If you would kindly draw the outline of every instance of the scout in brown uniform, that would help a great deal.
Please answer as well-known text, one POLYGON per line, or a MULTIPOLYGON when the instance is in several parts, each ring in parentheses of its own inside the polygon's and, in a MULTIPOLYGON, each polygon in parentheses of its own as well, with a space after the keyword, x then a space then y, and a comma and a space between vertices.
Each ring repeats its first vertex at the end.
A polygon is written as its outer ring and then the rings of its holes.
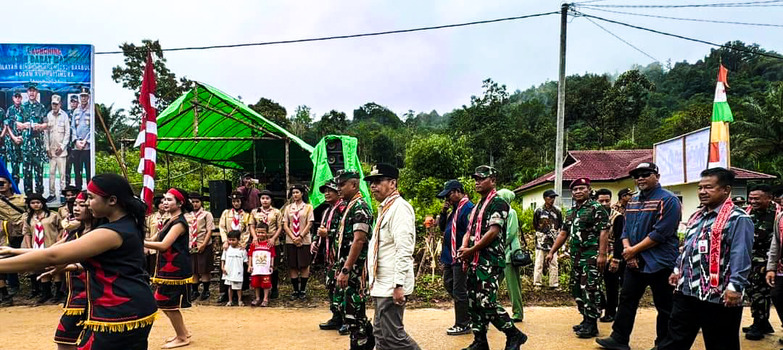
MULTIPOLYGON (((244 198, 240 192, 234 191, 229 197, 232 207, 223 211, 219 220, 219 226, 222 248, 225 251, 228 247, 227 234, 229 231, 236 230, 241 232, 240 239, 240 246, 246 249, 251 237, 249 226, 250 220, 250 214, 246 212, 242 209, 244 198)), ((221 294, 218 302, 221 303, 228 301, 227 286, 221 283, 220 288, 221 294)), ((249 275, 246 274, 247 280, 249 285, 249 275)))
MULTIPOLYGON (((154 207, 158 210, 151 214, 147 215, 145 221, 145 240, 153 240, 161 229, 164 223, 170 216, 162 205, 162 197, 157 196, 153 198, 154 207)), ((145 248, 144 251, 146 259, 146 270, 151 277, 154 274, 155 262, 157 258, 157 250, 145 248)))
POLYGON ((203 301, 209 299, 210 295, 209 288, 211 276, 211 272, 214 266, 213 258, 212 239, 211 235, 214 228, 214 220, 211 212, 204 210, 202 201, 203 197, 198 193, 190 193, 190 200, 193 206, 193 210, 189 215, 188 221, 190 228, 189 232, 191 236, 189 241, 194 275, 193 293, 191 295, 191 300, 198 298, 203 301), (203 285, 203 291, 200 293, 198 288, 199 284, 203 285))
MULTIPOLYGON (((20 248, 23 240, 22 229, 22 216, 25 210, 25 199, 14 182, 12 176, 4 166, 0 166, 0 226, 2 226, 5 239, 5 244, 12 248, 20 248)), ((18 273, 10 273, 5 276, 1 274, 0 295, 3 299, 3 304, 10 304, 12 296, 19 290, 18 273), (8 281, 8 290, 4 289, 6 277, 8 281)))
MULTIPOLYGON (((24 248, 39 249, 44 249, 50 247, 58 240, 60 231, 60 219, 59 214, 50 212, 42 195, 37 193, 32 193, 26 198, 27 210, 23 216, 24 248)), ((40 298, 36 301, 38 305, 47 302, 53 297, 52 292, 52 281, 51 276, 46 276, 40 279, 40 298)), ((39 283, 37 280, 38 273, 29 276, 34 287, 33 294, 36 290, 35 285, 39 283)))
POLYGON ((261 223, 267 224, 267 231, 269 235, 268 245, 275 247, 277 253, 274 258, 274 265, 275 269, 272 275, 272 288, 270 294, 270 299, 276 299, 278 296, 278 287, 279 277, 276 268, 280 265, 283 248, 279 238, 283 230, 283 218, 282 213, 279 209, 272 207, 272 192, 268 190, 264 190, 260 192, 260 206, 251 212, 251 223, 250 227, 252 235, 255 236, 256 227, 261 223))
POLYGON ((285 253, 288 261, 289 275, 293 288, 291 300, 306 298, 306 287, 310 271, 309 269, 312 258, 310 251, 311 238, 310 229, 314 220, 313 207, 309 204, 304 202, 303 198, 306 191, 304 187, 300 185, 294 185, 289 192, 290 196, 289 204, 284 209, 284 229, 286 233, 286 249, 285 253))

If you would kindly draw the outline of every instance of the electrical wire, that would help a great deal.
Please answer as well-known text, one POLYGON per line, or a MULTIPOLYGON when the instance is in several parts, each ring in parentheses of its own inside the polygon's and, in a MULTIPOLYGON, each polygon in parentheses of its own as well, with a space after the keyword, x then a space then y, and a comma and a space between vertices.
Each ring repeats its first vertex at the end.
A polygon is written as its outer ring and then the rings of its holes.
MULTIPOLYGON (((234 44, 203 46, 172 48, 165 48, 161 50, 165 52, 180 51, 203 50, 233 48, 242 47, 275 45, 334 40, 376 36, 407 33, 460 27, 501 22, 510 21, 551 15, 560 13, 558 10, 550 12, 494 19, 435 26, 377 32, 322 37, 263 42, 234 44)), ((121 50, 119 51, 107 51, 95 52, 95 55, 107 55, 122 54, 125 52, 121 50)), ((147 47, 139 47, 135 51, 146 51, 147 47)))
POLYGON ((595 8, 599 7, 622 8, 679 8, 702 7, 772 7, 783 6, 782 1, 780 0, 767 0, 763 1, 738 2, 730 3, 718 3, 696 4, 666 5, 627 5, 613 4, 591 5, 584 5, 582 6, 595 8))
POLYGON ((676 20, 685 21, 701 22, 714 23, 725 24, 746 25, 751 26, 774 27, 783 27, 783 24, 756 23, 713 20, 703 19, 689 18, 675 17, 655 15, 620 11, 611 10, 599 8, 591 8, 591 10, 594 10, 619 14, 631 15, 638 16, 655 18, 676 20))
POLYGON ((636 29, 651 32, 657 34, 678 38, 684 40, 695 42, 722 48, 744 52, 756 55, 768 57, 783 60, 783 56, 757 51, 750 50, 738 47, 728 46, 704 40, 688 37, 681 35, 670 33, 626 23, 580 12, 576 12, 577 15, 589 18, 591 18, 636 29))
POLYGON ((606 32, 632 48, 646 56, 656 62, 660 62, 659 60, 644 51, 612 32, 607 29, 591 19, 592 18, 585 17, 587 20, 606 32))

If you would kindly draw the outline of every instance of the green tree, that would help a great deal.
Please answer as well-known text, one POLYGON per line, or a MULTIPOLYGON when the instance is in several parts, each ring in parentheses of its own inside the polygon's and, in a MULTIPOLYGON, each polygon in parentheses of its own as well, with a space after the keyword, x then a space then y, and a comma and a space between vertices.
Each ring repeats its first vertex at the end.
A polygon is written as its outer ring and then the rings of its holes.
POLYGON ((374 122, 384 126, 399 127, 403 125, 403 123, 395 113, 389 109, 374 102, 370 102, 353 111, 353 123, 370 122, 374 122))
POLYGON ((290 125, 287 115, 286 109, 281 105, 274 101, 263 97, 261 97, 257 103, 248 105, 251 109, 281 127, 287 129, 290 125))
POLYGON ((783 147, 783 83, 778 82, 768 90, 766 96, 760 100, 749 98, 742 105, 748 111, 744 115, 745 119, 736 118, 736 126, 733 130, 737 131, 732 137, 733 150, 733 162, 751 168, 769 172, 775 175, 780 179, 783 175, 783 155, 781 151, 783 147))
MULTIPOLYGON (((122 139, 134 139, 138 133, 138 123, 132 123, 130 118, 127 117, 124 109, 115 109, 113 104, 108 106, 98 103, 95 106, 102 117, 112 137, 116 147, 120 147, 120 143, 122 139)), ((95 135, 96 151, 103 151, 109 154, 114 154, 105 131, 99 121, 95 129, 96 131, 95 135)))
POLYGON ((344 134, 348 128, 349 123, 344 112, 339 112, 335 110, 331 110, 331 111, 323 115, 319 121, 315 122, 314 127, 316 134, 319 139, 327 135, 334 134, 344 134))
POLYGON ((491 79, 485 79, 482 85, 484 91, 481 97, 472 96, 470 108, 465 106, 453 113, 450 121, 451 127, 461 135, 466 135, 469 139, 470 143, 480 155, 475 161, 482 163, 487 162, 491 165, 494 165, 496 157, 503 157, 503 152, 508 149, 507 144, 509 120, 508 115, 503 112, 503 105, 508 102, 509 96, 505 85, 500 85, 491 79))

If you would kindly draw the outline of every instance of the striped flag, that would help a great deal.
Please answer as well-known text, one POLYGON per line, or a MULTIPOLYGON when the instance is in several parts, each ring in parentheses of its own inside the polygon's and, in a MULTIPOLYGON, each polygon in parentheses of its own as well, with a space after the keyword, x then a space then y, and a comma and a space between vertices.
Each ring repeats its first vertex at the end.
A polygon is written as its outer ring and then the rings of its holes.
POLYGON ((728 70, 720 64, 716 88, 711 121, 709 154, 708 161, 708 168, 721 167, 728 169, 730 167, 729 146, 729 123, 734 121, 731 110, 727 102, 726 89, 729 86, 727 82, 727 76, 728 70))
POLYGON ((134 145, 140 147, 140 162, 138 168, 138 172, 143 174, 143 186, 141 194, 141 198, 147 205, 147 215, 153 212, 153 196, 155 185, 155 173, 157 141, 157 117, 155 92, 156 90, 156 79, 151 54, 148 52, 146 65, 143 77, 139 101, 142 107, 142 119, 140 125, 140 132, 134 145))

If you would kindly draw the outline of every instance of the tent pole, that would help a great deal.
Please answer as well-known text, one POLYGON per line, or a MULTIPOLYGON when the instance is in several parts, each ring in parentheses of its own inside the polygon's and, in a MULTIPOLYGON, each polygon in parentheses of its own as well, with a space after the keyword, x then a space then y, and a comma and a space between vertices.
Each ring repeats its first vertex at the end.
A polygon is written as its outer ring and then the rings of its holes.
POLYGON ((289 149, 290 139, 286 137, 285 142, 285 169, 286 187, 286 191, 288 191, 290 187, 290 173, 289 168, 290 170, 289 164, 290 160, 289 155, 289 149))
POLYGON ((252 141, 253 157, 253 176, 257 178, 257 161, 256 144, 255 137, 256 139, 256 134, 255 130, 251 129, 251 135, 254 140, 252 141))

